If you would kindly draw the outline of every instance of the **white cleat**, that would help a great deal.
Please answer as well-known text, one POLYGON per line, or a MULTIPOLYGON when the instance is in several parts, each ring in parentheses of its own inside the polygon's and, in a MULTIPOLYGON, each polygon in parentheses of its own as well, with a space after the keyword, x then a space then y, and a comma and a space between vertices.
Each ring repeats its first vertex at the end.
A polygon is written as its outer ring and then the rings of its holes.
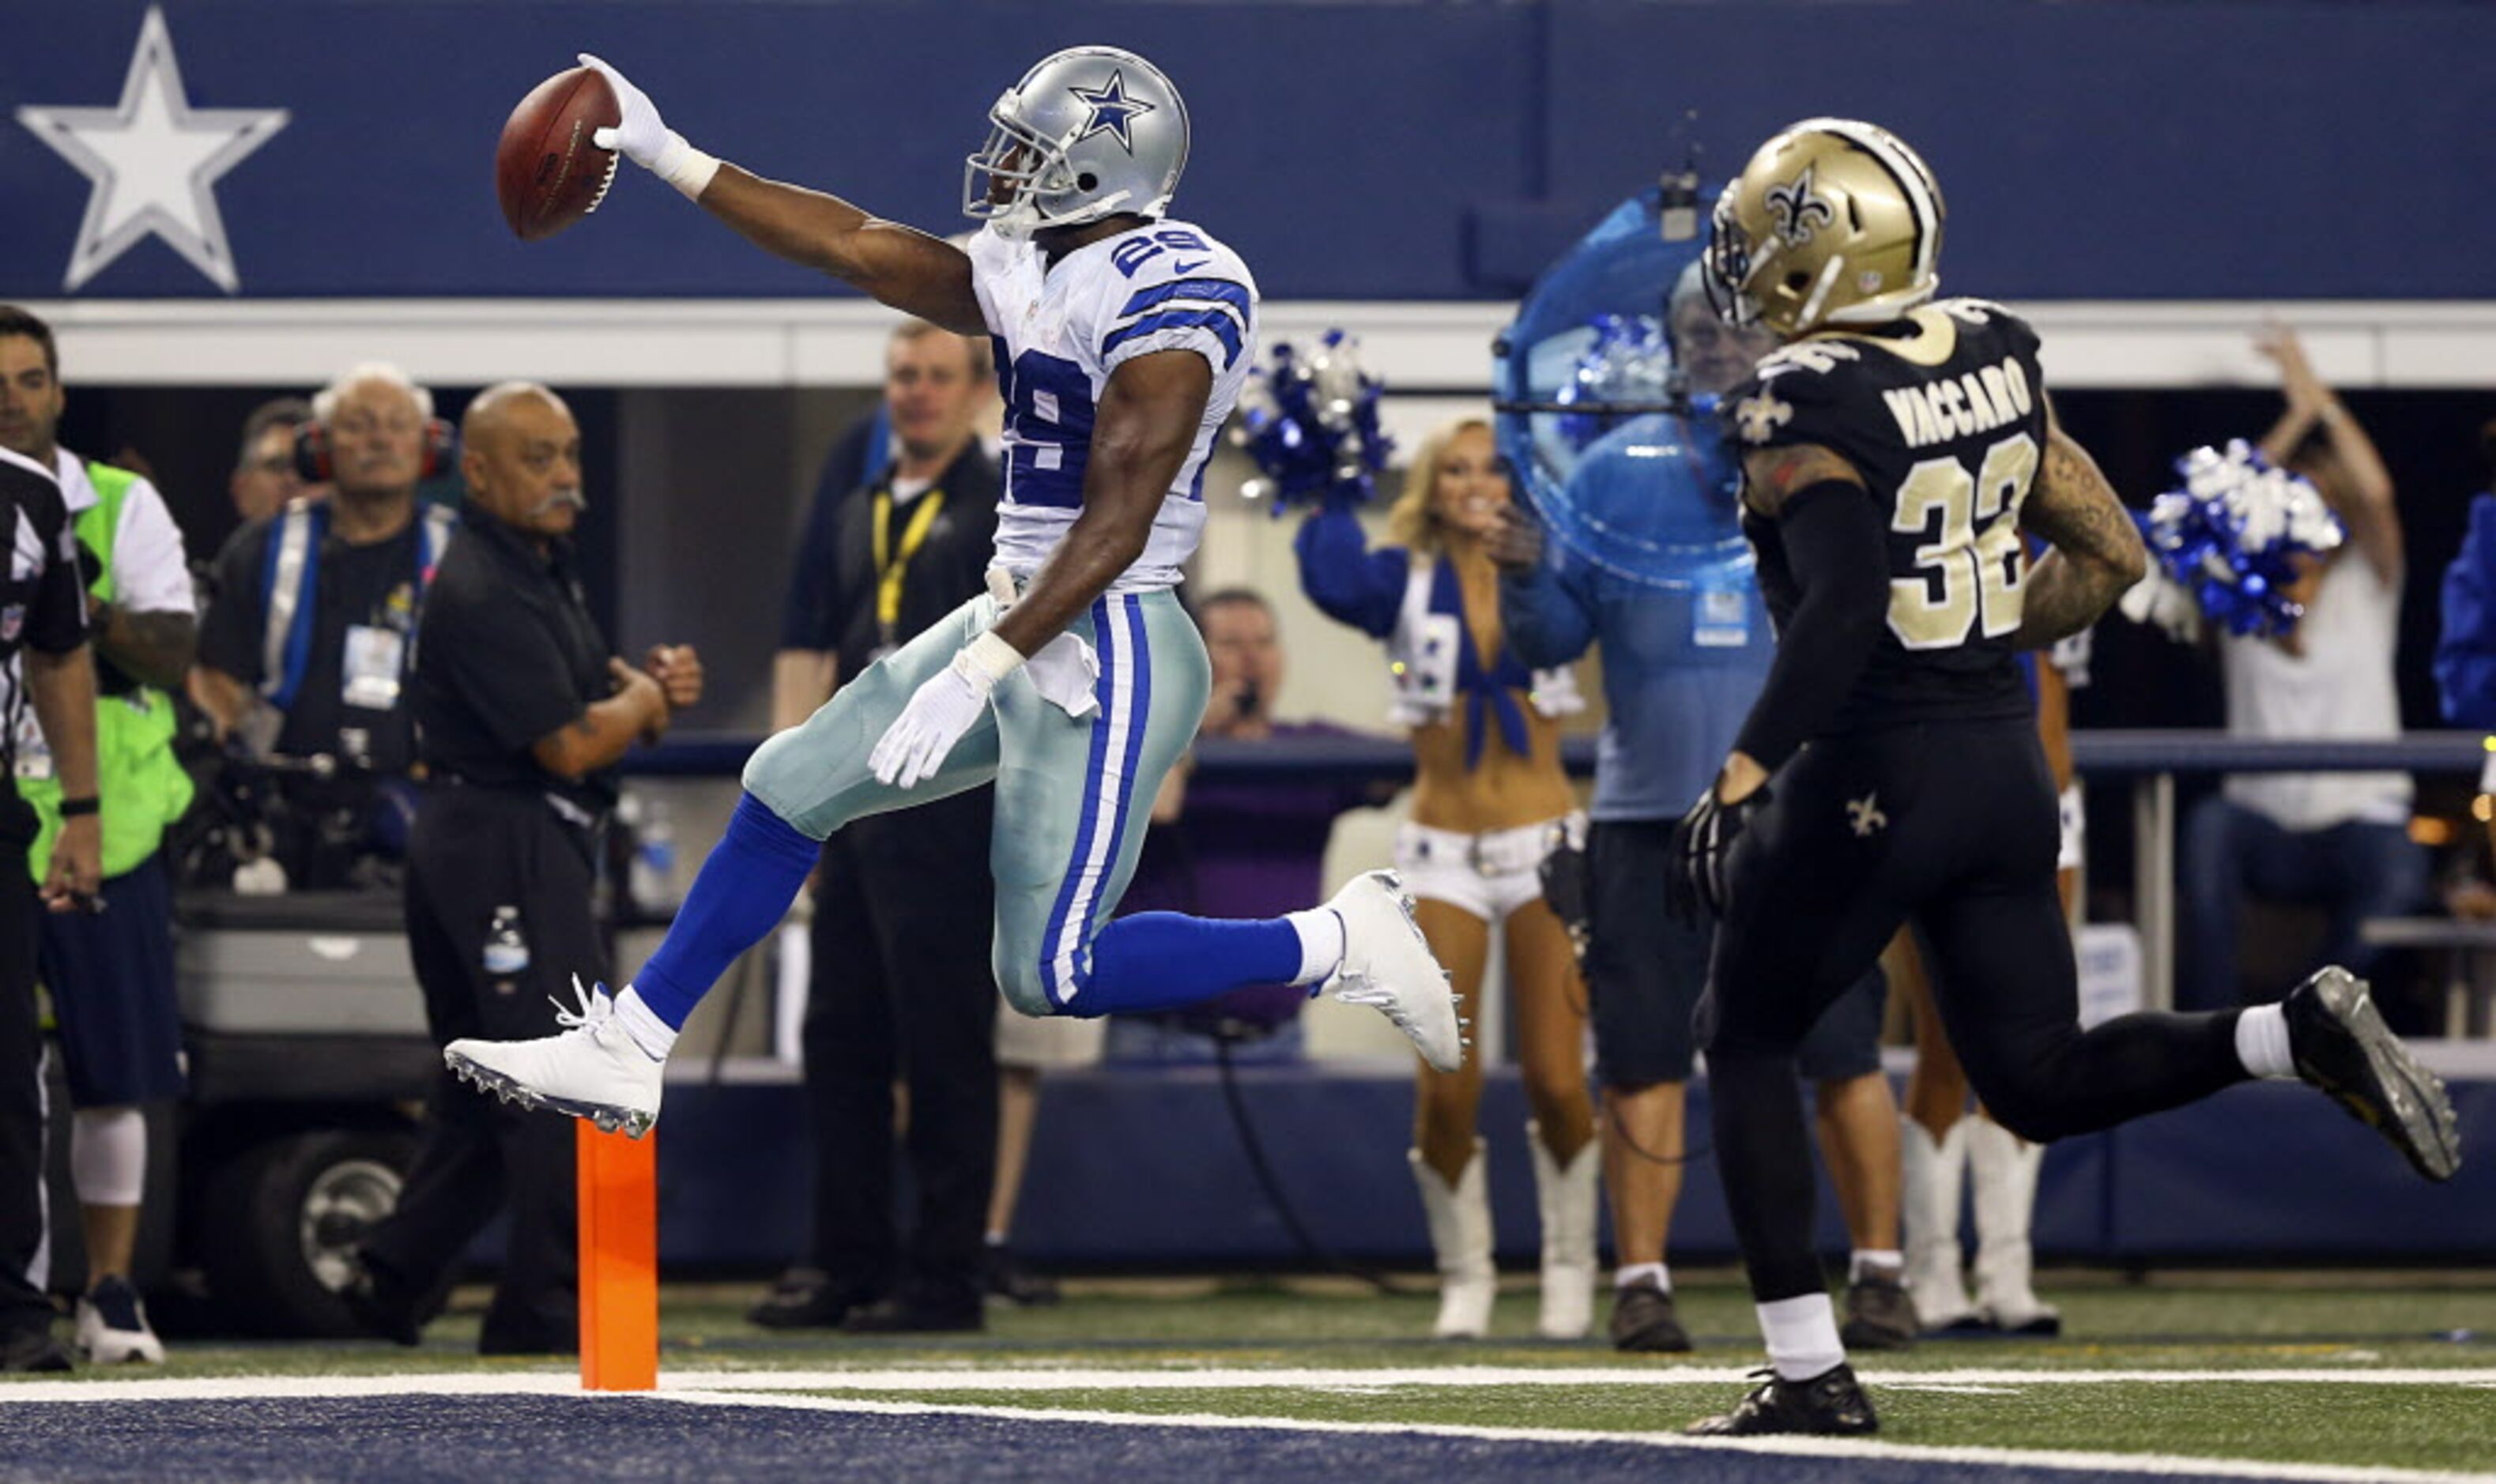
POLYGON ((127 1363, 161 1364, 166 1360, 165 1347, 147 1321, 142 1301, 125 1280, 115 1277, 105 1279, 77 1303, 76 1344, 79 1355, 90 1364, 106 1365, 127 1363))
POLYGON ((654 1126, 660 1108, 664 1064, 643 1051, 613 1013, 613 1004, 603 987, 584 993, 577 976, 572 983, 581 1007, 577 1014, 556 1004, 558 1024, 567 1029, 552 1036, 508 1042, 464 1038, 451 1042, 443 1052, 447 1066, 458 1076, 526 1109, 546 1108, 589 1121, 603 1130, 640 1138, 654 1126))
POLYGON ((1464 1062, 1464 1043, 1448 974, 1434 959, 1416 922, 1413 906, 1392 870, 1375 870, 1356 878, 1326 905, 1343 923, 1345 943, 1342 962, 1326 985, 1339 1002, 1377 1008, 1412 1040, 1424 1061, 1441 1072, 1455 1072, 1464 1062))

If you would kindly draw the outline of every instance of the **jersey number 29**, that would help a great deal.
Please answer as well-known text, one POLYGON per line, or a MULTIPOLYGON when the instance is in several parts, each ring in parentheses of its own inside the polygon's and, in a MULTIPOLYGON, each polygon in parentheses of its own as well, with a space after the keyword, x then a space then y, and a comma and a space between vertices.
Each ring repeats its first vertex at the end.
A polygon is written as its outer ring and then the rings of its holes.
POLYGON ((1888 623, 1907 650, 1946 649, 1967 643, 1975 632, 1989 639, 2014 632, 2021 619, 2025 569, 2017 517, 2039 466, 2039 449, 2033 438, 2025 432, 1991 444, 1973 479, 1960 458, 1928 459, 1914 466, 1897 493, 1891 529, 1898 534, 1933 538, 1916 547, 1916 575, 1892 578, 1888 623))

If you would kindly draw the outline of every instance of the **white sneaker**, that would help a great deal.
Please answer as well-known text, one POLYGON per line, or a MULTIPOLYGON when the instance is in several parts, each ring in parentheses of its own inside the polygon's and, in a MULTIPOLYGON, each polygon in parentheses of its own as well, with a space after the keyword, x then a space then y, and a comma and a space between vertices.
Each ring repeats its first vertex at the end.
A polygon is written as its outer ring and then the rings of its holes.
POLYGON ((124 1279, 109 1276, 77 1302, 76 1344, 80 1356, 90 1364, 117 1364, 127 1362, 161 1364, 166 1360, 165 1348, 146 1319, 142 1302, 124 1279))
POLYGON ((1339 1002, 1377 1008, 1414 1041, 1424 1061, 1443 1073, 1456 1071, 1464 1062, 1464 1044, 1448 974, 1438 965, 1417 924, 1413 905, 1392 870, 1375 870, 1356 878, 1326 905, 1343 923, 1345 943, 1342 961, 1326 985, 1339 1002))
POLYGON ((463 1037, 445 1047, 445 1062, 456 1075, 525 1108, 543 1107, 591 1121, 602 1129, 640 1137, 653 1127, 660 1108, 664 1064, 644 1052, 614 1014, 613 1004, 602 986, 584 993, 577 976, 572 983, 581 1007, 577 1014, 556 1004, 558 1024, 566 1028, 556 1036, 508 1043, 463 1037))

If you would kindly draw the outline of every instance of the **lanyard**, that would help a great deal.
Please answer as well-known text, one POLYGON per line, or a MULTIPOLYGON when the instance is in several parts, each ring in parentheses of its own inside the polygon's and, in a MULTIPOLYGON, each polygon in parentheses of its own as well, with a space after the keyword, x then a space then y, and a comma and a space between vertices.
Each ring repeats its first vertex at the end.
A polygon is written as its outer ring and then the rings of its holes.
POLYGON ((903 579, 909 562, 923 543, 943 502, 944 491, 932 487, 920 495, 903 533, 898 553, 890 550, 889 530, 893 500, 889 487, 878 488, 873 505, 873 556, 877 573, 876 616, 884 642, 890 644, 898 632, 903 579))

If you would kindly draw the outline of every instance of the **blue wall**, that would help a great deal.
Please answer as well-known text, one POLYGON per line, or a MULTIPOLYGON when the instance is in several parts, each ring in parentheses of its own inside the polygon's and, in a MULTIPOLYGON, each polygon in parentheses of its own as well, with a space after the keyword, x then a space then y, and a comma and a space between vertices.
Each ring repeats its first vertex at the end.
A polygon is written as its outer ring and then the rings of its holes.
MULTIPOLYGON (((2176 1258, 2300 1262, 2484 1262, 2496 1247, 2496 1167, 2475 1159, 2448 1185, 2423 1183, 2375 1134, 2301 1085, 2265 1082, 2051 1149, 2043 1170, 2035 1241, 2047 1257, 2112 1263, 2176 1258)), ((1046 1263, 1225 1266, 1298 1262, 1298 1245, 1255 1180, 1212 1069, 1111 1067, 1048 1075, 1014 1235, 1019 1252, 1046 1263)), ((1239 1071, 1243 1102, 1279 1183, 1317 1242, 1334 1252, 1409 1266, 1427 1263, 1426 1234, 1405 1157, 1412 1097, 1409 1079, 1257 1067, 1239 1071)), ((790 1261, 805 1250, 810 1156, 795 1085, 704 1086, 671 1081, 661 1148, 662 1259, 689 1267, 760 1267, 790 1261)), ((1513 1266, 1530 1266, 1538 1240, 1522 1091, 1512 1067, 1488 1072, 1482 1114, 1499 1252, 1513 1266)), ((1705 1079, 1693 1083, 1689 1134, 1694 1155, 1672 1227, 1672 1261, 1728 1261, 1736 1251, 1713 1156, 1705 1079)), ((2451 1087, 2466 1128, 2484 1128, 2496 1115, 2496 1082, 2456 1078, 2451 1087)), ((1844 1252, 1845 1231, 1824 1180, 1817 1205, 1823 1251, 1844 1252)))
MULTIPOLYGON (((1923 149, 1950 194, 1951 287, 2015 298, 2496 297, 2496 133, 2486 126, 2484 60, 2496 51, 2496 7, 2449 0, 2356 3, 1761 3, 1292 4, 492 3, 330 4, 300 0, 170 0, 165 10, 194 108, 288 108, 293 121, 215 188, 246 295, 787 295, 817 292, 819 280, 744 248, 634 170, 595 219, 551 244, 521 245, 504 231, 489 185, 492 144, 511 103, 586 46, 640 80, 694 140, 761 171, 842 191, 884 213, 945 231, 955 226, 961 156, 977 142, 986 103, 1031 60, 1058 45, 1106 39, 1144 51, 1176 76, 1198 120, 1198 156, 1178 206, 1243 249, 1273 297, 1503 298, 1599 212, 1681 154, 1682 116, 1721 169, 1794 116, 1841 111, 1884 121, 1923 149)), ((137 0, 17 4, 0 57, 0 106, 108 107, 118 98, 145 7, 137 0)), ((0 297, 56 296, 90 193, 86 178, 12 121, 0 118, 0 297)), ((160 242, 146 241, 85 285, 85 296, 218 295, 218 289, 160 242)))

